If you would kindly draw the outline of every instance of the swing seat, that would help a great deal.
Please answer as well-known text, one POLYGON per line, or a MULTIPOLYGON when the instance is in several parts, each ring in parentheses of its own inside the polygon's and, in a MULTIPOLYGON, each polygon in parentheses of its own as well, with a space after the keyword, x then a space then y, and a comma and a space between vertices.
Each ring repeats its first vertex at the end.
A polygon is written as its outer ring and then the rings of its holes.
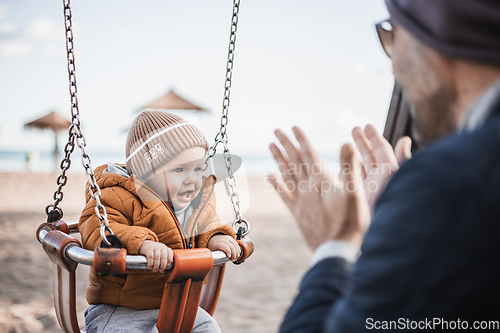
MULTIPOLYGON (((78 232, 78 221, 67 223, 59 221, 55 223, 42 223, 37 229, 37 237, 53 264, 53 279, 54 303, 58 321, 64 332, 69 333, 85 332, 85 328, 80 331, 76 311, 76 270, 78 263, 93 266, 97 273, 112 274, 123 274, 126 269, 147 269, 147 259, 143 256, 128 256, 125 249, 119 249, 97 248, 94 252, 83 249, 80 241, 70 236, 70 232, 78 232)), ((212 316, 215 310, 221 289, 226 262, 231 260, 221 251, 213 251, 203 248, 202 249, 174 250, 174 262, 168 268, 168 272, 157 324, 160 333, 186 333, 191 332, 196 317, 196 313, 199 305, 212 316), (202 285, 206 277, 206 284, 202 285)), ((253 253, 253 243, 247 236, 238 242, 242 250, 242 256, 234 263, 241 263, 253 253)))

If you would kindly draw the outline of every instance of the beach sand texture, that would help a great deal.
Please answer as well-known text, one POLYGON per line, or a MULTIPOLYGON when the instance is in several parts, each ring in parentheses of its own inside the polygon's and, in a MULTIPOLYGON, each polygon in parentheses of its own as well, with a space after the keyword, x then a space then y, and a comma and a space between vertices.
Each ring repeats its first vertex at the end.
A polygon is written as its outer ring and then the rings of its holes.
MULTIPOLYGON (((254 255, 242 265, 228 265, 218 307, 214 315, 223 332, 240 333, 264 333, 277 331, 285 312, 296 293, 299 282, 308 267, 310 254, 289 212, 276 193, 272 192, 262 178, 249 178, 248 182, 250 195, 250 206, 244 217, 251 222, 252 228, 249 236, 253 239, 256 249, 254 255)), ((46 204, 53 202, 52 196, 56 188, 56 175, 21 173, 0 173, 0 332, 61 332, 55 317, 52 296, 52 265, 35 236, 36 227, 46 219, 44 209, 46 204)), ((70 174, 68 183, 64 188, 64 198, 62 204, 66 220, 77 220, 84 204, 84 186, 86 179, 85 174, 70 174)), ((80 323, 83 326, 83 312, 87 305, 85 298, 88 268, 80 264, 77 273, 77 301, 80 323)))

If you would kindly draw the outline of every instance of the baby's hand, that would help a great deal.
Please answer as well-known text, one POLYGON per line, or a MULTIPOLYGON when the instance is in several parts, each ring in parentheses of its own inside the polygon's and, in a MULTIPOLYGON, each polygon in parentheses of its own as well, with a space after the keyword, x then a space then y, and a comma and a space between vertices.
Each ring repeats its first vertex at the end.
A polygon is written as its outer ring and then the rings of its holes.
POLYGON ((241 251, 239 244, 231 236, 225 235, 216 235, 211 237, 208 243, 208 247, 211 251, 222 250, 233 262, 239 258, 241 251))
POLYGON ((146 256, 147 260, 148 268, 153 270, 155 272, 159 272, 163 273, 168 265, 172 263, 173 259, 173 253, 172 249, 165 245, 165 244, 149 240, 144 240, 139 249, 139 254, 146 256))

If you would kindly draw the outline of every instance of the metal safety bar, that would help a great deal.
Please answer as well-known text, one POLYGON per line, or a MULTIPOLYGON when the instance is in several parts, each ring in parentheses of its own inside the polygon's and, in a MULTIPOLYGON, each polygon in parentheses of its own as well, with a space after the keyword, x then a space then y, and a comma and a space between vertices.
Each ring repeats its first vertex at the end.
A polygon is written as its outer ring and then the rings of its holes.
MULTIPOLYGON (((94 252, 82 248, 77 245, 69 244, 65 251, 65 256, 69 259, 81 264, 92 266, 94 259, 94 252)), ((126 255, 126 269, 142 269, 146 270, 148 269, 146 257, 141 255, 126 255)), ((212 253, 214 266, 221 265, 230 261, 230 258, 222 251, 213 251, 212 253)), ((43 244, 45 236, 51 231, 43 228, 39 230, 38 239, 43 244)), ((78 226, 78 221, 66 222, 71 230, 75 230, 75 224, 76 226, 76 231, 78 226)), ((169 264, 166 269, 170 271, 173 267, 173 264, 169 264)))

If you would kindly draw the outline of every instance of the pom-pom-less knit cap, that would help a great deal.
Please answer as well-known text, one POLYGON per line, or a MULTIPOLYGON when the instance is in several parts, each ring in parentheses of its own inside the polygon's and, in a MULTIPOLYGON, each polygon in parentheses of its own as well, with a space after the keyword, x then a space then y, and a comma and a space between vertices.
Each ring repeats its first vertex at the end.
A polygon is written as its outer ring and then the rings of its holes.
POLYGON ((196 126, 173 114, 160 111, 143 111, 137 117, 132 124, 128 134, 125 153, 126 155, 126 167, 128 172, 144 179, 150 178, 153 172, 171 160, 184 150, 195 147, 201 147, 208 151, 208 144, 205 138, 201 132, 196 126))
POLYGON ((447 56, 500 65, 500 0, 385 0, 392 21, 396 24, 401 26, 419 40, 436 51, 447 56))

